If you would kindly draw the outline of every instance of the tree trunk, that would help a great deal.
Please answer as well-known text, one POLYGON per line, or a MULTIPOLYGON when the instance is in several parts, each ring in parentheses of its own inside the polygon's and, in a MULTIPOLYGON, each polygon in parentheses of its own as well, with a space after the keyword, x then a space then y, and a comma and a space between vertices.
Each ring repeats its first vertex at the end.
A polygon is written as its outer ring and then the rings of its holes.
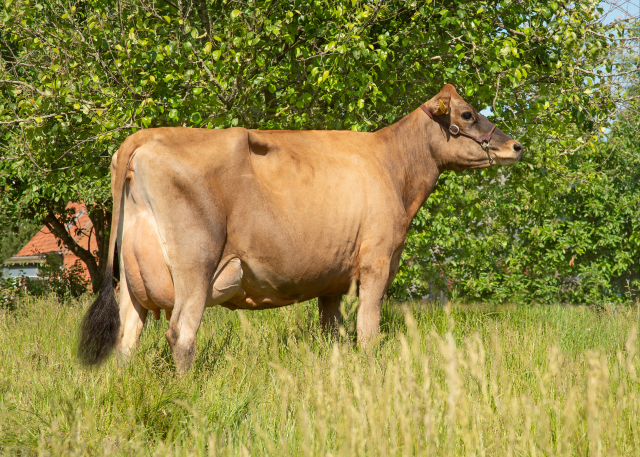
POLYGON ((110 231, 111 213, 95 206, 92 207, 88 209, 88 215, 93 224, 94 230, 94 234, 96 239, 98 255, 98 265, 103 275, 108 258, 109 236, 110 231))
POLYGON ((73 253, 84 262, 90 275, 93 293, 98 293, 104 279, 104 275, 108 257, 109 235, 109 228, 111 220, 110 213, 96 206, 87 206, 88 215, 91 220, 93 225, 92 230, 95 236, 96 246, 89 245, 89 249, 85 249, 76 242, 73 237, 66 229, 63 217, 55 215, 53 211, 48 210, 44 222, 47 228, 73 253), (95 249, 97 252, 97 260, 91 251, 95 249))
POLYGON ((197 0, 193 3, 195 3, 196 9, 204 31, 206 33, 206 37, 203 37, 205 41, 211 38, 210 18, 206 2, 206 0, 197 0))

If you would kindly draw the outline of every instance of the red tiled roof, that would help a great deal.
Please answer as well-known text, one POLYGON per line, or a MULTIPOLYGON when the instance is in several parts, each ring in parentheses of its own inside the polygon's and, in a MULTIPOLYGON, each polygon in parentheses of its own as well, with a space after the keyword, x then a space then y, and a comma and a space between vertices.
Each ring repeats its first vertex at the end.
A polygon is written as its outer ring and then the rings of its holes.
MULTIPOLYGON (((91 279, 85 265, 79 258, 63 245, 58 243, 58 239, 51 233, 47 227, 43 227, 14 257, 19 257, 46 254, 53 252, 60 252, 63 257, 63 266, 65 269, 73 266, 78 260, 84 271, 84 278, 91 279)), ((74 203, 72 202, 67 205, 67 209, 75 209, 76 219, 74 223, 67 227, 67 230, 77 243, 85 249, 90 248, 93 254, 97 245, 93 231, 89 231, 92 227, 92 223, 87 213, 86 206, 82 203, 74 203), (90 237, 86 236, 90 232, 90 237)))
POLYGON ((60 251, 60 248, 58 247, 57 238, 51 233, 47 227, 43 227, 16 255, 16 257, 28 256, 53 252, 56 251, 60 251))

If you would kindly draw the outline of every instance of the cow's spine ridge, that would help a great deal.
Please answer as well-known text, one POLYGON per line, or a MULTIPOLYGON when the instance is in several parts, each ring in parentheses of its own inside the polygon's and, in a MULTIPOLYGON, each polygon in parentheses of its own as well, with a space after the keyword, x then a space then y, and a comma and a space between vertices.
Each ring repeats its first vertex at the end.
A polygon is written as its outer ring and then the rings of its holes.
POLYGON ((115 347, 120 329, 120 312, 113 286, 113 270, 115 249, 126 176, 131 159, 138 147, 140 134, 128 137, 119 149, 115 173, 116 177, 113 188, 113 207, 108 259, 103 282, 99 295, 90 307, 84 317, 81 324, 78 351, 78 358, 84 365, 92 365, 99 364, 107 359, 115 347))

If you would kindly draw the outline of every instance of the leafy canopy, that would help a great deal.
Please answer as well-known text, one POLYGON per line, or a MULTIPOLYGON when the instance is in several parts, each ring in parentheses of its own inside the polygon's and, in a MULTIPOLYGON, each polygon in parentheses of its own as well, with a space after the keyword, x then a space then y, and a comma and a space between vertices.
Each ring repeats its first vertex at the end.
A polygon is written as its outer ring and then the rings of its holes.
MULTIPOLYGON (((435 94, 444 83, 453 83, 464 97, 479 109, 489 108, 496 122, 525 145, 525 161, 513 170, 444 176, 430 204, 417 219, 395 292, 403 296, 435 275, 432 249, 444 249, 462 237, 483 238, 487 225, 478 224, 488 207, 481 202, 492 180, 502 179, 519 188, 503 197, 526 214, 563 176, 577 174, 590 181, 598 171, 575 163, 575 157, 594 149, 622 105, 624 88, 614 80, 622 51, 612 51, 628 44, 625 20, 605 25, 599 1, 564 3, 552 1, 450 2, 328 0, 254 1, 118 1, 6 0, 0 8, 0 146, 3 159, 0 165, 1 209, 6 220, 60 214, 68 200, 83 200, 109 211, 109 158, 127 135, 141 128, 181 125, 200 128, 329 129, 375 130, 395 121, 435 94), (455 195, 454 201, 455 211, 444 202, 455 195)), ((109 217, 103 217, 103 230, 108 234, 109 217)), ((469 249, 454 255, 480 255, 469 249)), ((514 226, 511 233, 520 233, 523 228, 514 226)))

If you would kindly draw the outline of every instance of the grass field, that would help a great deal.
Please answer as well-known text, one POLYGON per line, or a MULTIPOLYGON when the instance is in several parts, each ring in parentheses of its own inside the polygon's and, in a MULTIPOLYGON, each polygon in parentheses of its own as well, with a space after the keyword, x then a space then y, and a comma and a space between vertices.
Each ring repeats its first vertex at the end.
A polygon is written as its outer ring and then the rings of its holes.
POLYGON ((13 311, 0 311, 0 453, 33 455, 334 455, 466 455, 509 456, 536 455, 640 455, 640 375, 637 307, 594 309, 554 306, 450 307, 385 304, 382 329, 385 335, 367 350, 356 349, 350 337, 337 342, 329 341, 319 333, 317 308, 312 302, 272 311, 233 312, 220 308, 207 310, 199 335, 196 367, 185 377, 177 377, 164 336, 167 322, 148 320, 137 355, 129 365, 120 369, 113 358, 104 366, 94 370, 83 369, 74 359, 77 326, 90 298, 63 305, 52 299, 26 299, 13 311))

